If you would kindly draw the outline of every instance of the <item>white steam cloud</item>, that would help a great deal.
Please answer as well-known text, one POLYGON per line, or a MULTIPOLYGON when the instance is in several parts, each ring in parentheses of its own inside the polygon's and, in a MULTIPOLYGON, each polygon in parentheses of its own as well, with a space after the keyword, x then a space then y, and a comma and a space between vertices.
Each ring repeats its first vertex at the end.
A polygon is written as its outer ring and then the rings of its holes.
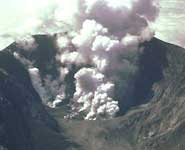
POLYGON ((16 39, 16 42, 19 48, 21 48, 25 50, 33 50, 37 48, 37 45, 34 38, 31 36, 29 35, 25 35, 27 36, 23 36, 16 39))
MULTIPOLYGON (((62 103, 63 99, 65 99, 65 91, 64 93, 65 88, 58 83, 59 79, 57 80, 52 80, 50 76, 48 76, 44 79, 45 81, 43 82, 41 78, 40 73, 38 68, 29 68, 28 70, 30 75, 33 86, 37 92, 38 92, 44 103, 53 108, 54 108, 58 105, 62 103), (53 101, 49 100, 50 96, 48 95, 51 93, 55 95, 55 99, 53 101)), ((62 74, 66 73, 66 70, 62 68, 61 67, 62 74)), ((62 79, 63 81, 63 76, 62 79)))
POLYGON ((76 84, 76 91, 73 97, 73 110, 80 112, 84 111, 86 114, 85 119, 96 119, 102 116, 109 118, 113 117, 119 110, 118 101, 114 100, 114 81, 119 80, 119 78, 115 75, 120 72, 130 65, 129 61, 121 57, 129 51, 137 51, 140 43, 150 40, 153 36, 153 31, 151 31, 148 25, 150 21, 154 21, 158 12, 157 2, 153 0, 120 0, 115 2, 110 0, 96 0, 92 1, 88 0, 72 0, 74 1, 63 2, 62 8, 57 11, 57 19, 70 25, 73 29, 72 33, 68 34, 68 36, 64 36, 58 37, 58 46, 60 50, 61 63, 66 64, 75 64, 79 66, 85 65, 89 65, 89 68, 83 67, 75 74, 76 84), (73 11, 70 11, 73 4, 73 11), (74 45, 72 49, 70 45, 74 45))
MULTIPOLYGON (((118 74, 122 73, 121 76, 124 76, 123 72, 128 72, 129 68, 134 73, 136 67, 128 57, 131 55, 137 55, 139 50, 139 44, 145 41, 149 41, 155 33, 150 29, 149 24, 155 20, 158 14, 158 0, 118 0, 114 1, 110 0, 61 0, 56 2, 56 5, 52 5, 52 11, 48 11, 49 19, 39 20, 39 29, 44 29, 50 27, 60 27, 62 32, 67 34, 58 34, 56 43, 58 48, 56 59, 61 61, 61 68, 57 68, 62 72, 60 78, 53 81, 51 76, 45 82, 45 86, 50 88, 51 91, 57 95, 52 105, 54 107, 64 99, 65 95, 65 87, 59 84, 63 82, 65 77, 71 71, 71 64, 75 65, 79 68, 74 77, 76 81, 75 86, 75 92, 71 101, 71 105, 73 114, 81 114, 82 111, 84 119, 94 120, 100 118, 113 118, 119 110, 118 100, 114 98, 115 88, 118 81, 122 84, 121 78, 118 74), (65 70, 62 66, 66 66, 65 70)), ((38 90, 41 96, 44 92, 42 87, 38 69, 32 67, 29 71, 32 78, 34 87, 38 90)), ((30 46, 27 42, 23 42, 23 46, 30 49, 30 46)), ((31 45, 35 45, 34 40, 30 39, 31 45)))
POLYGON ((34 87, 36 91, 38 91, 42 99, 45 99, 47 95, 46 92, 45 88, 43 86, 39 71, 39 69, 37 68, 31 68, 28 70, 32 81, 33 87, 34 87))
POLYGON ((95 119, 99 116, 107 117, 109 118, 113 117, 118 110, 119 110, 118 103, 119 102, 115 101, 111 98, 113 96, 114 90, 114 84, 106 81, 105 76, 94 68, 82 68, 75 74, 76 84, 76 91, 74 94, 74 99, 73 99, 75 104, 73 108, 78 110, 79 112, 83 111, 87 112, 85 119, 95 119), (76 103, 79 103, 78 107, 76 107, 76 103))

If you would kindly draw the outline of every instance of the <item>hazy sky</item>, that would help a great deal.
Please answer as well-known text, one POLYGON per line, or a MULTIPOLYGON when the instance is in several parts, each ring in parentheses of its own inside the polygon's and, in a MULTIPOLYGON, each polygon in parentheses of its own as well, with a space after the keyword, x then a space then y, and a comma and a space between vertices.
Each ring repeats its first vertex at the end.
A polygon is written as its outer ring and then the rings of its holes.
POLYGON ((161 9, 160 10, 160 15, 155 25, 157 29, 156 30, 156 36, 161 39, 166 41, 172 43, 185 47, 185 0, 160 0, 161 9))
MULTIPOLYGON (((40 23, 39 20, 40 18, 49 17, 44 15, 48 14, 48 12, 46 11, 51 11, 53 10, 47 8, 54 7, 54 1, 58 1, 56 0, 0 0, 0 35, 4 35, 4 38, 0 37, 0 49, 4 48, 6 46, 13 41, 7 34, 14 35, 12 36, 17 36, 17 34, 23 34, 27 32, 33 32, 36 26, 40 23), (47 12, 47 13, 43 13, 43 12, 47 12)), ((160 15, 154 27, 156 28, 156 36, 161 39, 166 41, 169 42, 180 45, 184 47, 185 47, 185 0, 160 0, 161 10, 160 15)))
MULTIPOLYGON (((38 15, 36 14, 39 9, 41 8, 37 7, 40 5, 35 5, 36 3, 34 2, 38 2, 41 0, 36 1, 34 0, 32 0, 32 4, 28 4, 30 3, 29 1, 31 0, 0 0, 0 35, 9 34, 14 35, 14 34, 30 30, 30 29, 34 27, 29 27, 32 23, 27 22, 31 19, 32 20, 38 15)), ((7 45, 9 42, 13 42, 11 38, 7 38, 7 35, 6 38, 0 38, 0 48, 7 45)), ((32 22, 34 21, 29 21, 32 22)))

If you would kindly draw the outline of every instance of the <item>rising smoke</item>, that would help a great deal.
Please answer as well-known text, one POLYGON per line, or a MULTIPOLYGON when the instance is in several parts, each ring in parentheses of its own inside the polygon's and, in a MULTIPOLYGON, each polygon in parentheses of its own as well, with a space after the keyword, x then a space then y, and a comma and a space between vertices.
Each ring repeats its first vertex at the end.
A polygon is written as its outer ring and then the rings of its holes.
MULTIPOLYGON (((58 69, 61 77, 52 81, 52 77, 45 78, 45 85, 42 85, 38 68, 30 68, 29 71, 35 88, 43 98, 47 83, 50 88, 50 92, 55 93, 56 98, 52 104, 53 108, 65 98, 65 89, 64 85, 58 83, 63 83, 67 74, 72 70, 70 65, 76 65, 79 69, 74 73, 75 85, 75 91, 73 97, 70 101, 72 113, 77 115, 83 111, 84 119, 93 120, 100 118, 104 119, 114 117, 119 110, 119 106, 118 101, 115 97, 115 93, 116 87, 124 87, 116 84, 122 85, 127 78, 124 76, 131 76, 137 72, 137 58, 140 51, 139 44, 145 41, 149 41, 155 33, 150 29, 149 24, 155 20, 158 14, 158 4, 156 0, 119 0, 115 1, 109 0, 69 0, 67 1, 59 1, 58 4, 49 16, 53 17, 50 21, 63 24, 63 29, 66 34, 57 34, 56 45, 58 49, 56 59, 61 65, 58 69)), ((23 42, 21 46, 25 46, 26 49, 32 49, 28 43, 23 42)), ((44 26, 49 21, 45 18, 40 27, 44 26)), ((30 39, 34 47, 38 45, 33 44, 34 40, 30 39)), ((74 116, 69 114, 69 117, 74 116)))

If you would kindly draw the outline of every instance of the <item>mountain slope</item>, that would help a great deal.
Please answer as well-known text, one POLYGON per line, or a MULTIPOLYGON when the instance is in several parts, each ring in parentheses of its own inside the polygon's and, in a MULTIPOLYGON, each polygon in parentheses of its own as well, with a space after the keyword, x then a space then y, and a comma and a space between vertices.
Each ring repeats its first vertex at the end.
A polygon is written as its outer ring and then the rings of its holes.
POLYGON ((33 87, 28 73, 22 64, 17 60, 14 57, 8 50, 0 52, 0 144, 4 147, 8 148, 8 150, 38 150, 43 149, 48 150, 52 149, 59 150, 62 148, 66 149, 74 144, 69 141, 61 134, 56 121, 49 115, 43 105, 39 96, 33 87), (58 144, 53 143, 58 141, 58 144))

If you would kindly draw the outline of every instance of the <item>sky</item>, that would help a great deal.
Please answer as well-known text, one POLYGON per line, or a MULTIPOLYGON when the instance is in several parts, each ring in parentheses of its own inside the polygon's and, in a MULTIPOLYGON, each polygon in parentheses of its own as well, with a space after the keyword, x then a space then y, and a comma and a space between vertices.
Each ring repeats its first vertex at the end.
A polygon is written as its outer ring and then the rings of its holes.
MULTIPOLYGON (((14 41, 14 38, 18 36, 18 35, 22 35, 26 33, 36 33, 40 30, 35 28, 40 25, 40 20, 47 17, 48 20, 52 18, 52 16, 46 16, 51 13, 49 13, 55 6, 55 0, 0 0, 0 12, 1 10, 0 17, 0 49, 4 48, 14 41)), ((156 32, 156 37, 160 39, 180 46, 185 47, 185 27, 184 29, 185 23, 185 0, 160 0, 160 12, 159 17, 154 25, 156 32)), ((58 31, 57 25, 51 25, 50 23, 49 28, 47 32, 58 31)))
POLYGON ((160 14, 155 24, 156 32, 156 37, 157 37, 163 40, 180 46, 185 47, 185 7, 185 0, 160 0, 160 14))

